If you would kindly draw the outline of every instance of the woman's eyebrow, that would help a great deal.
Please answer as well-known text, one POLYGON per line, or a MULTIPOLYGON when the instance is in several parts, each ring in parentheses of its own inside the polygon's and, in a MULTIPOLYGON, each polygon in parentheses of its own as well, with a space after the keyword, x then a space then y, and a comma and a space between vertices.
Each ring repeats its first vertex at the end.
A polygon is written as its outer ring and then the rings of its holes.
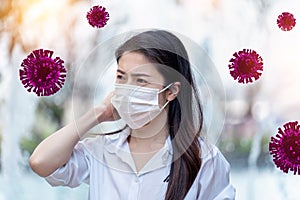
POLYGON ((131 75, 136 77, 137 76, 143 76, 150 77, 150 75, 143 73, 132 73, 131 75))
MULTIPOLYGON (((149 74, 143 73, 133 73, 130 75, 135 77, 138 76, 142 76, 151 77, 149 74)), ((122 74, 127 74, 125 72, 119 69, 117 69, 117 73, 118 72, 122 74)))
POLYGON ((119 69, 117 69, 117 73, 118 72, 122 74, 125 74, 125 72, 119 69))

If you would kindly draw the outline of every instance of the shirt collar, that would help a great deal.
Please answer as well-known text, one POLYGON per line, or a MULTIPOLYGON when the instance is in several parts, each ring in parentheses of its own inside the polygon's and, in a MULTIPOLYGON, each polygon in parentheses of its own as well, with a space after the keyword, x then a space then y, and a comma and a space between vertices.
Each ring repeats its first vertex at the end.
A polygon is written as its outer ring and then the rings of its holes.
MULTIPOLYGON (((114 165, 115 167, 124 170, 128 170, 127 166, 130 166, 131 170, 135 170, 135 165, 130 153, 130 149, 128 144, 127 139, 131 132, 131 128, 127 127, 118 134, 110 135, 106 136, 107 142, 104 148, 105 148, 108 153, 104 153, 106 158, 110 165, 114 165), (113 160, 118 159, 122 160, 122 163, 113 160)), ((170 136, 168 136, 163 148, 158 151, 148 162, 144 167, 138 174, 143 174, 165 166, 172 162, 172 155, 173 153, 170 136)))
POLYGON ((126 128, 119 133, 113 134, 114 135, 109 135, 105 136, 107 140, 107 145, 106 143, 105 148, 111 153, 116 153, 117 151, 118 150, 123 149, 121 150, 125 150, 125 148, 123 148, 127 143, 127 139, 131 132, 131 129, 127 126, 126 128))

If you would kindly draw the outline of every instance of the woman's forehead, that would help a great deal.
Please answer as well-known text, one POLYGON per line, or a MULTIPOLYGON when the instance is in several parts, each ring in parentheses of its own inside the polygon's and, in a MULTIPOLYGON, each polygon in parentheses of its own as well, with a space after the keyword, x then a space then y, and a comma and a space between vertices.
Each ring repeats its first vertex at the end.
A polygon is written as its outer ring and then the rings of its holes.
POLYGON ((118 64, 118 70, 123 72, 126 73, 148 73, 148 75, 160 75, 160 74, 156 67, 156 63, 150 62, 143 54, 135 52, 129 52, 131 53, 126 53, 120 57, 118 64))
POLYGON ((151 63, 143 54, 136 52, 125 52, 120 58, 118 62, 119 66, 123 68, 128 68, 151 63))

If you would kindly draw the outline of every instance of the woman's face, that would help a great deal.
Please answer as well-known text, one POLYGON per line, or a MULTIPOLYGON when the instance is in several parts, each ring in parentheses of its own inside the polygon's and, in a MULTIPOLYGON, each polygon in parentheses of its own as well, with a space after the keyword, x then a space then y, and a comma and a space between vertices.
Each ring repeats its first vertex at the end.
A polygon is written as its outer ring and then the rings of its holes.
MULTIPOLYGON (((164 79, 162 75, 158 71, 155 66, 155 63, 151 63, 143 54, 136 52, 125 52, 119 59, 117 72, 116 79, 116 83, 121 84, 127 84, 159 89, 160 90, 164 88, 164 79)), ((166 103, 167 99, 165 92, 161 92, 158 97, 159 101, 159 105, 162 106, 166 103)))
POLYGON ((153 88, 162 89, 164 84, 164 80, 163 76, 159 73, 155 66, 155 64, 150 62, 143 54, 136 52, 125 52, 120 58, 119 60, 116 79, 116 83, 123 84, 137 85, 138 86, 153 88))

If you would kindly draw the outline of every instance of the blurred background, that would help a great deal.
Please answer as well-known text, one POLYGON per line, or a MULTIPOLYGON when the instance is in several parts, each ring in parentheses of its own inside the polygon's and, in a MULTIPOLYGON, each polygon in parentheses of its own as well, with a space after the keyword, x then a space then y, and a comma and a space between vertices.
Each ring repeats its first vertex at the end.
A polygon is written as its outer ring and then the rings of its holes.
MULTIPOLYGON (((87 199, 88 186, 84 185, 73 189, 61 187, 53 188, 32 172, 28 166, 28 158, 35 148, 43 139, 81 114, 86 108, 80 105, 91 105, 90 97, 94 95, 93 74, 97 67, 97 59, 86 59, 95 46, 120 33, 140 28, 158 28, 178 32, 191 39, 204 49, 216 68, 221 80, 227 100, 220 105, 226 113, 222 127, 222 131, 215 142, 231 165, 231 180, 237 191, 236 199, 241 200, 267 199, 278 200, 300 200, 299 185, 299 176, 284 173, 275 167, 268 151, 269 138, 276 134, 278 127, 289 121, 299 120, 300 110, 299 76, 300 72, 300 28, 298 24, 300 6, 300 2, 289 0, 188 0, 145 0, 141 1, 127 0, 109 0, 97 1, 75 0, 0 0, 0 148, 0 200, 22 199, 27 200, 49 199, 66 200, 87 199), (57 94, 47 97, 38 97, 33 93, 28 93, 19 80, 19 71, 22 60, 33 50, 40 48, 54 50, 54 55, 63 58, 68 72, 64 87, 57 94), (228 65, 233 53, 246 48, 254 49, 264 60, 264 72, 258 81, 246 85, 237 83, 229 74, 228 65), (87 22, 86 14, 92 6, 98 4, 107 8, 111 18, 103 29, 92 28, 87 22), (296 19, 296 26, 289 32, 280 31, 276 23, 277 17, 283 12, 291 12, 296 19), (74 94, 75 77, 80 83, 74 94), (79 70, 82 63, 86 64, 84 70, 79 70), (74 107, 83 109, 74 113, 74 107)), ((105 86, 100 88, 99 103, 108 91, 105 86)))

